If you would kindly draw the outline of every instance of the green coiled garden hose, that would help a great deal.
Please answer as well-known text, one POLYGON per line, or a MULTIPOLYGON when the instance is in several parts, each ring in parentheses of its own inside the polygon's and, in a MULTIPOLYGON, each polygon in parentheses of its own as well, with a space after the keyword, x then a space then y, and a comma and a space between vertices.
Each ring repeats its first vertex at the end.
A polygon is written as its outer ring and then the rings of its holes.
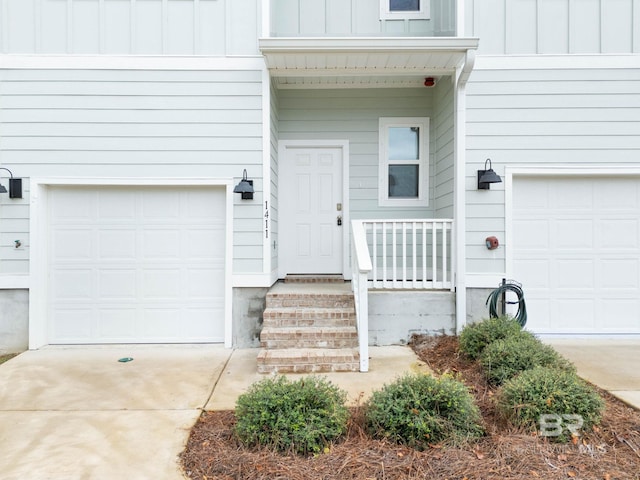
POLYGON ((518 304, 518 309, 514 318, 523 328, 526 324, 527 320, 527 315, 526 306, 524 298, 524 293, 521 284, 512 280, 506 281, 508 280, 503 279, 502 284, 488 296, 486 303, 489 305, 489 312, 491 317, 496 318, 499 316, 497 309, 498 301, 502 300, 503 304, 502 313, 504 316, 506 304, 518 304), (512 292, 516 294, 518 299, 517 301, 506 301, 506 292, 512 292))

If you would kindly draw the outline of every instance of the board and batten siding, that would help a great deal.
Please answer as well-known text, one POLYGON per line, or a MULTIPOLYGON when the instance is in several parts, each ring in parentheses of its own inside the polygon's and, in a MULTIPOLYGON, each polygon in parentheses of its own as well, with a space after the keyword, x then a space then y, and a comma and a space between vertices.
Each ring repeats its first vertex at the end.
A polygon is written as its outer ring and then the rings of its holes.
POLYGON ((11 54, 102 54, 117 55, 140 54, 190 55, 258 55, 257 38, 261 27, 260 14, 261 0, 0 0, 0 53, 11 54))
POLYGON ((455 0, 431 0, 431 19, 380 20, 380 0, 271 0, 271 36, 361 36, 366 35, 375 36, 380 35, 403 36, 455 36, 455 0))
POLYGON ((433 204, 434 180, 433 176, 434 140, 433 125, 430 133, 429 206, 408 208, 378 206, 378 130, 380 117, 433 117, 433 90, 423 89, 338 89, 312 90, 284 89, 279 91, 279 140, 348 140, 350 157, 349 174, 350 215, 352 219, 405 218, 430 218, 434 215, 433 204))
POLYGON ((238 182, 245 167, 257 192, 255 201, 242 201, 239 195, 234 195, 234 273, 263 272, 262 142, 262 71, 252 71, 6 70, 0 70, 0 132, 0 158, 3 166, 12 170, 14 176, 25 178, 25 198, 21 200, 8 199, 8 195, 0 195, 0 274, 28 273, 29 227, 29 177, 217 178, 233 178, 238 182), (15 239, 23 240, 23 248, 15 249, 15 239))
POLYGON ((503 243, 505 239, 505 183, 493 184, 490 190, 476 190, 476 170, 483 169, 486 158, 491 158, 494 170, 500 175, 504 174, 505 166, 594 166, 599 167, 637 165, 640 152, 640 68, 622 69, 476 70, 467 88, 466 216, 467 273, 505 272, 504 248, 489 252, 484 245, 484 239, 489 235, 496 235, 503 243))
POLYGON ((559 54, 640 53, 640 0, 465 0, 465 36, 480 38, 479 54, 488 55, 519 54, 559 54))

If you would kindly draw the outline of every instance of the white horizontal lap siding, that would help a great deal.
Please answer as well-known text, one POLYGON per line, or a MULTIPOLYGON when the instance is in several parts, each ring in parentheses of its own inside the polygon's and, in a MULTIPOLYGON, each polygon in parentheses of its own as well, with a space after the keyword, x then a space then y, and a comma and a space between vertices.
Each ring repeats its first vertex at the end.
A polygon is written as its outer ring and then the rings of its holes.
MULTIPOLYGON (((434 114, 432 89, 380 89, 346 90, 331 89, 327 90, 279 90, 279 139, 284 140, 348 140, 350 157, 349 201, 352 218, 409 218, 433 216, 433 201, 428 207, 412 208, 379 208, 378 203, 378 130, 380 117, 430 117, 434 114)), ((430 175, 433 170, 434 132, 430 134, 430 175)), ((428 188, 433 189, 433 177, 428 188)))
POLYGON ((452 82, 444 81, 437 85, 435 100, 435 113, 434 142, 435 170, 432 174, 434 178, 434 187, 430 195, 434 200, 435 218, 453 218, 454 198, 454 121, 454 91, 452 82))
POLYGON ((494 170, 504 178, 506 168, 528 167, 537 168, 566 166, 575 168, 637 165, 640 157, 640 141, 637 134, 640 130, 640 69, 623 69, 475 70, 467 90, 467 166, 466 170, 467 234, 467 272, 476 274, 505 272, 505 237, 505 183, 494 184, 489 191, 477 191, 476 171, 484 168, 485 158, 491 158, 494 170), (504 247, 490 252, 484 246, 484 239, 490 235, 497 235, 504 247))
MULTIPOLYGON (((235 240, 239 243, 234 260, 234 272, 262 272, 262 198, 262 73, 257 71, 57 70, 3 70, 1 79, 2 105, 0 120, 2 166, 10 168, 16 177, 74 177, 229 178, 240 179, 245 167, 257 193, 255 201, 241 201, 238 194, 234 196, 236 221, 235 240)), ((16 254, 0 249, 0 273, 5 273, 6 261, 16 254)), ((23 258, 22 265, 10 268, 28 272, 27 258, 23 258)), ((2 204, 0 216, 8 210, 2 204)), ((0 232, 7 232, 3 221, 0 232)))
POLYGON ((465 0, 466 35, 481 38, 479 54, 542 54, 627 53, 640 52, 640 5, 638 0, 465 0))
POLYGON ((107 54, 112 55, 145 54, 189 55, 256 55, 259 23, 258 0, 146 0, 142 1, 86 0, 3 0, 0 4, 0 52, 15 54, 107 54))
MULTIPOLYGON (((25 275, 29 273, 28 260, 30 243, 29 228, 29 184, 28 179, 22 179, 23 199, 11 199, 8 194, 0 194, 0 275, 8 276, 25 275)), ((0 170, 0 183, 8 190, 8 173, 4 170, 0 170)), ((9 167, 16 173, 16 167, 9 167)), ((6 167, 6 164, 0 164, 0 167, 6 167)))

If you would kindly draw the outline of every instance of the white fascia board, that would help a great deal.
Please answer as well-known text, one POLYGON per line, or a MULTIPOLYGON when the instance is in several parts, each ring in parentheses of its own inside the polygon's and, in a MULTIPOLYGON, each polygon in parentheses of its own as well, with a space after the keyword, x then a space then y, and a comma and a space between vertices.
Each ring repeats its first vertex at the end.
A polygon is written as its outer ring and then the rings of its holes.
MULTIPOLYGON (((362 77, 371 77, 373 74, 376 77, 406 77, 413 78, 417 75, 424 76, 441 76, 452 75, 456 72, 456 67, 444 68, 446 67, 434 67, 426 65, 419 67, 404 67, 401 69, 373 69, 369 67, 359 68, 298 68, 294 69, 286 68, 269 68, 269 72, 272 77, 333 77, 337 76, 362 77)), ((327 88, 327 84, 319 84, 318 88, 327 88)), ((370 85, 370 88, 380 88, 382 85, 370 85)), ((345 88, 339 85, 335 88, 345 88)), ((419 84, 418 87, 422 87, 422 83, 419 84)), ((280 84, 277 88, 283 88, 280 84)), ((396 88, 394 85, 390 88, 396 88)), ((310 88, 306 86, 302 88, 310 88)))
POLYGON ((270 53, 341 52, 395 52, 402 51, 407 52, 428 50, 432 51, 465 52, 470 49, 477 49, 480 40, 476 38, 450 37, 273 37, 259 39, 259 48, 264 53, 270 53))
POLYGON ((556 69, 560 70, 591 69, 619 69, 640 68, 640 55, 632 54, 560 54, 556 55, 477 55, 474 70, 535 70, 556 69))
POLYGON ((244 71, 261 70, 265 68, 263 56, 229 57, 185 56, 142 56, 132 55, 122 56, 100 55, 36 55, 2 54, 0 58, 0 69, 82 69, 141 70, 208 70, 212 71, 221 70, 244 71))

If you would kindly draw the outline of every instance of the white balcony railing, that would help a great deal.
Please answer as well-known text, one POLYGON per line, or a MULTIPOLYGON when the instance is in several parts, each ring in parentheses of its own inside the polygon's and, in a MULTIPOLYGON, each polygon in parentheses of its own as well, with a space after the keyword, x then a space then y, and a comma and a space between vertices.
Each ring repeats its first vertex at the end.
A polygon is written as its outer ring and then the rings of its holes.
POLYGON ((352 220, 352 288, 354 292, 360 351, 360 370, 364 372, 368 371, 368 289, 390 289, 453 290, 455 286, 453 281, 452 234, 453 219, 418 219, 416 220, 352 220))

